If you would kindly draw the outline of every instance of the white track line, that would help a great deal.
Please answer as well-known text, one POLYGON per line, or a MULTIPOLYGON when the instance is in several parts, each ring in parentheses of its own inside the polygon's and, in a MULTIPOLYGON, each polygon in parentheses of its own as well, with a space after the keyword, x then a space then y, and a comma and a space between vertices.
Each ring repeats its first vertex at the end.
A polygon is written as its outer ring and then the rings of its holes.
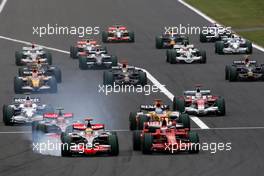
MULTIPOLYGON (((196 8, 187 3, 183 0, 178 0, 178 2, 179 2, 185 6, 199 15, 208 21, 212 23, 216 23, 222 25, 216 21, 202 12, 196 8)), ((253 44, 252 46, 257 49, 263 52, 264 52, 264 48, 258 45, 253 43, 253 44)))
MULTIPOLYGON (((153 76, 146 70, 142 68, 139 68, 146 72, 148 79, 155 85, 172 101, 173 101, 173 99, 174 95, 165 87, 153 76)), ((192 116, 191 115, 191 119, 202 129, 209 129, 209 127, 201 120, 198 117, 192 116)), ((31 45, 32 43, 30 42, 19 40, 7 37, 1 36, 0 35, 0 39, 2 39, 19 43, 27 45, 31 45)), ((50 50, 59 52, 67 54, 70 54, 70 52, 54 48, 41 45, 37 45, 50 50)))
POLYGON ((7 1, 8 0, 2 0, 1 4, 0 5, 0 14, 2 12, 5 5, 7 1))

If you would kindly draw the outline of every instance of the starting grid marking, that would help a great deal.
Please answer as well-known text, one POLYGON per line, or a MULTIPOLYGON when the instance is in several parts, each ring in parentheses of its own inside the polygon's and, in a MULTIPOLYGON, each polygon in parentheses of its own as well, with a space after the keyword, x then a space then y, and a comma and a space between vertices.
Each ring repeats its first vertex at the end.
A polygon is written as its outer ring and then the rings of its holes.
MULTIPOLYGON (((230 130, 238 130, 236 131, 243 130, 264 130, 264 126, 257 126, 255 127, 224 127, 210 128, 206 129, 196 128, 192 128, 193 131, 201 131, 199 130, 208 131, 216 131, 227 130, 225 131, 230 130)), ((30 134, 33 132, 31 131, 0 131, 0 134, 30 134)), ((130 130, 124 129, 115 129, 117 130, 112 130, 110 131, 123 132, 130 132, 130 130)))

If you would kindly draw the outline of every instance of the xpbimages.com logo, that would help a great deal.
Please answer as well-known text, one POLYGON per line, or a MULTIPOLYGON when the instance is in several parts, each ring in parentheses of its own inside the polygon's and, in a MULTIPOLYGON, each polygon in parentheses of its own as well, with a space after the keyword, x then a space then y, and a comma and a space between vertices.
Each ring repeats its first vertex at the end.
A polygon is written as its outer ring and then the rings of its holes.
POLYGON ((191 26, 190 24, 186 25, 179 24, 178 26, 165 26, 164 29, 164 34, 177 35, 177 34, 182 35, 195 35, 204 34, 206 35, 210 33, 215 34, 228 34, 228 35, 232 33, 231 27, 217 26, 202 26, 204 27, 196 26, 191 26))
MULTIPOLYGON (((162 89, 161 89, 155 85, 144 85, 146 86, 139 85, 120 85, 115 83, 112 85, 98 85, 98 92, 103 94, 108 95, 112 93, 144 93, 144 95, 150 95, 152 93, 163 92, 162 89)), ((160 85, 163 87, 165 87, 165 85, 160 85)))
POLYGON ((34 26, 32 27, 33 33, 33 35, 37 35, 40 37, 51 35, 76 35, 79 37, 84 37, 88 35, 98 35, 100 32, 100 28, 97 26, 61 26, 57 24, 54 25, 48 24, 45 26, 34 26))

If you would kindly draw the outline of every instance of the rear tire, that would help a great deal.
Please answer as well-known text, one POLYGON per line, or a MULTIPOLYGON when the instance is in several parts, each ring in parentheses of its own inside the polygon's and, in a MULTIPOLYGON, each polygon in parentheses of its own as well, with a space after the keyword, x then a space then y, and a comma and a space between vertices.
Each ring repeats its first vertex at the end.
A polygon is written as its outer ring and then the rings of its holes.
POLYGON ((156 45, 157 50, 158 49, 162 49, 163 48, 163 44, 162 37, 161 39, 158 35, 155 39, 156 45))
POLYGON ((133 131, 133 150, 137 151, 141 150, 141 131, 133 131))
POLYGON ((204 43, 205 42, 207 41, 206 35, 202 33, 200 33, 200 42, 204 43))
POLYGON ((184 99, 174 97, 173 100, 173 111, 178 111, 182 113, 185 111, 185 106, 184 99))
POLYGON ((216 100, 216 105, 218 108, 219 112, 216 114, 220 116, 224 116, 226 113, 225 106, 225 102, 224 98, 220 98, 216 100))
POLYGON ((246 41, 246 46, 248 50, 247 49, 247 54, 252 54, 253 49, 252 48, 252 42, 248 41, 246 41))
POLYGON ((16 65, 18 66, 22 66, 23 64, 21 61, 21 60, 23 57, 23 53, 19 51, 16 51, 15 54, 16 65))
POLYGON ((105 71, 103 77, 103 84, 106 85, 113 85, 114 83, 114 77, 113 73, 109 71, 105 71))
POLYGON ((52 65, 52 57, 51 53, 48 53, 48 52, 44 54, 44 57, 48 58, 47 59, 47 63, 50 65, 52 65))
POLYGON ((201 58, 200 62, 201 64, 205 64, 206 62, 206 52, 202 50, 203 51, 200 51, 201 58))
POLYGON ((144 129, 144 125, 146 121, 147 123, 149 121, 149 117, 145 115, 140 115, 139 117, 138 130, 143 130, 144 129))
POLYGON ((108 32, 103 31, 102 34, 102 42, 107 43, 108 41, 108 32))
POLYGON ((85 57, 79 57, 79 67, 81 70, 85 70, 88 69, 87 60, 87 58, 85 57))
POLYGON ((130 112, 129 117, 129 127, 131 131, 133 131, 137 129, 137 122, 136 118, 137 114, 136 112, 130 112))
POLYGON ((14 124, 11 120, 14 115, 14 109, 11 107, 7 105, 3 105, 3 121, 6 126, 12 126, 14 124))
POLYGON ((118 60, 116 56, 112 56, 111 58, 112 62, 112 66, 117 66, 118 64, 118 60))
POLYGON ((237 79, 238 74, 236 68, 236 67, 231 66, 229 72, 229 81, 232 82, 236 81, 237 79))
POLYGON ((78 57, 78 48, 74 46, 71 46, 70 49, 70 57, 73 59, 77 59, 78 57))
POLYGON ((183 124, 183 128, 187 128, 190 129, 190 118, 188 114, 184 113, 181 113, 183 114, 180 114, 179 118, 179 122, 183 124))
POLYGON ((52 78, 48 80, 48 84, 50 87, 50 93, 57 93, 57 82, 55 77, 50 77, 52 78))
POLYGON ((225 69, 225 80, 229 80, 229 78, 230 66, 226 66, 225 69))
POLYGON ((192 145, 191 149, 187 152, 192 153, 199 153, 199 137, 197 133, 192 131, 190 131, 189 134, 189 142, 193 143, 192 144, 192 145))
POLYGON ((114 134, 108 136, 108 141, 111 148, 110 151, 110 155, 115 156, 117 156, 119 153, 119 147, 117 135, 112 135, 114 134))
POLYGON ((152 150, 153 138, 151 134, 152 133, 145 133, 143 134, 142 149, 142 153, 145 154, 152 154, 152 150))
POLYGON ((16 76, 14 79, 14 90, 16 94, 20 94, 23 93, 22 86, 23 88, 23 80, 20 79, 16 76))
POLYGON ((61 83, 62 81, 62 77, 61 70, 57 67, 55 67, 53 71, 53 73, 56 79, 57 83, 61 83))
POLYGON ((141 71, 139 73, 139 81, 140 85, 145 86, 147 83, 147 76, 145 72, 141 71))
POLYGON ((133 43, 131 42, 135 42, 135 36, 134 32, 129 32, 128 34, 130 38, 130 42, 133 43))

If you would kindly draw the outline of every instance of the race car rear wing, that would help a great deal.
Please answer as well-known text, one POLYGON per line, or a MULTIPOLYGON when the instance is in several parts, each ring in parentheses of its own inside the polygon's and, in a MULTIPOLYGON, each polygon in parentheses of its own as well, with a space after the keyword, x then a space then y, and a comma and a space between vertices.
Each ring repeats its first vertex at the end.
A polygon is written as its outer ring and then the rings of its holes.
POLYGON ((37 46, 33 47, 35 48, 29 47, 22 47, 22 50, 25 51, 38 51, 43 50, 43 47, 37 46))
MULTIPOLYGON (((151 111, 155 111, 156 107, 156 105, 140 105, 140 110, 151 111)), ((160 109, 161 108, 163 110, 168 110, 170 108, 169 105, 161 105, 160 109)))
MULTIPOLYGON (((14 103, 24 103, 25 102, 27 98, 26 97, 24 98, 16 98, 16 96, 13 100, 14 103)), ((39 103, 40 102, 40 98, 34 97, 35 98, 30 98, 30 102, 31 101, 34 103, 39 103)))
MULTIPOLYGON (((245 64, 245 61, 243 60, 239 60, 241 61, 233 61, 233 64, 240 65, 245 64)), ((258 62, 254 60, 249 60, 251 61, 247 61, 251 64, 255 64, 258 62)))
MULTIPOLYGON (((188 91, 184 91, 184 96, 196 96, 194 95, 198 92, 197 91, 193 90, 190 91, 189 89, 188 91)), ((200 93, 203 95, 211 95, 211 91, 209 90, 200 90, 200 93)))
MULTIPOLYGON (((51 119, 55 119, 59 117, 59 114, 57 113, 45 113, 43 116, 43 118, 51 119)), ((62 117, 63 116, 65 118, 73 118, 73 113, 63 113, 62 117)))

